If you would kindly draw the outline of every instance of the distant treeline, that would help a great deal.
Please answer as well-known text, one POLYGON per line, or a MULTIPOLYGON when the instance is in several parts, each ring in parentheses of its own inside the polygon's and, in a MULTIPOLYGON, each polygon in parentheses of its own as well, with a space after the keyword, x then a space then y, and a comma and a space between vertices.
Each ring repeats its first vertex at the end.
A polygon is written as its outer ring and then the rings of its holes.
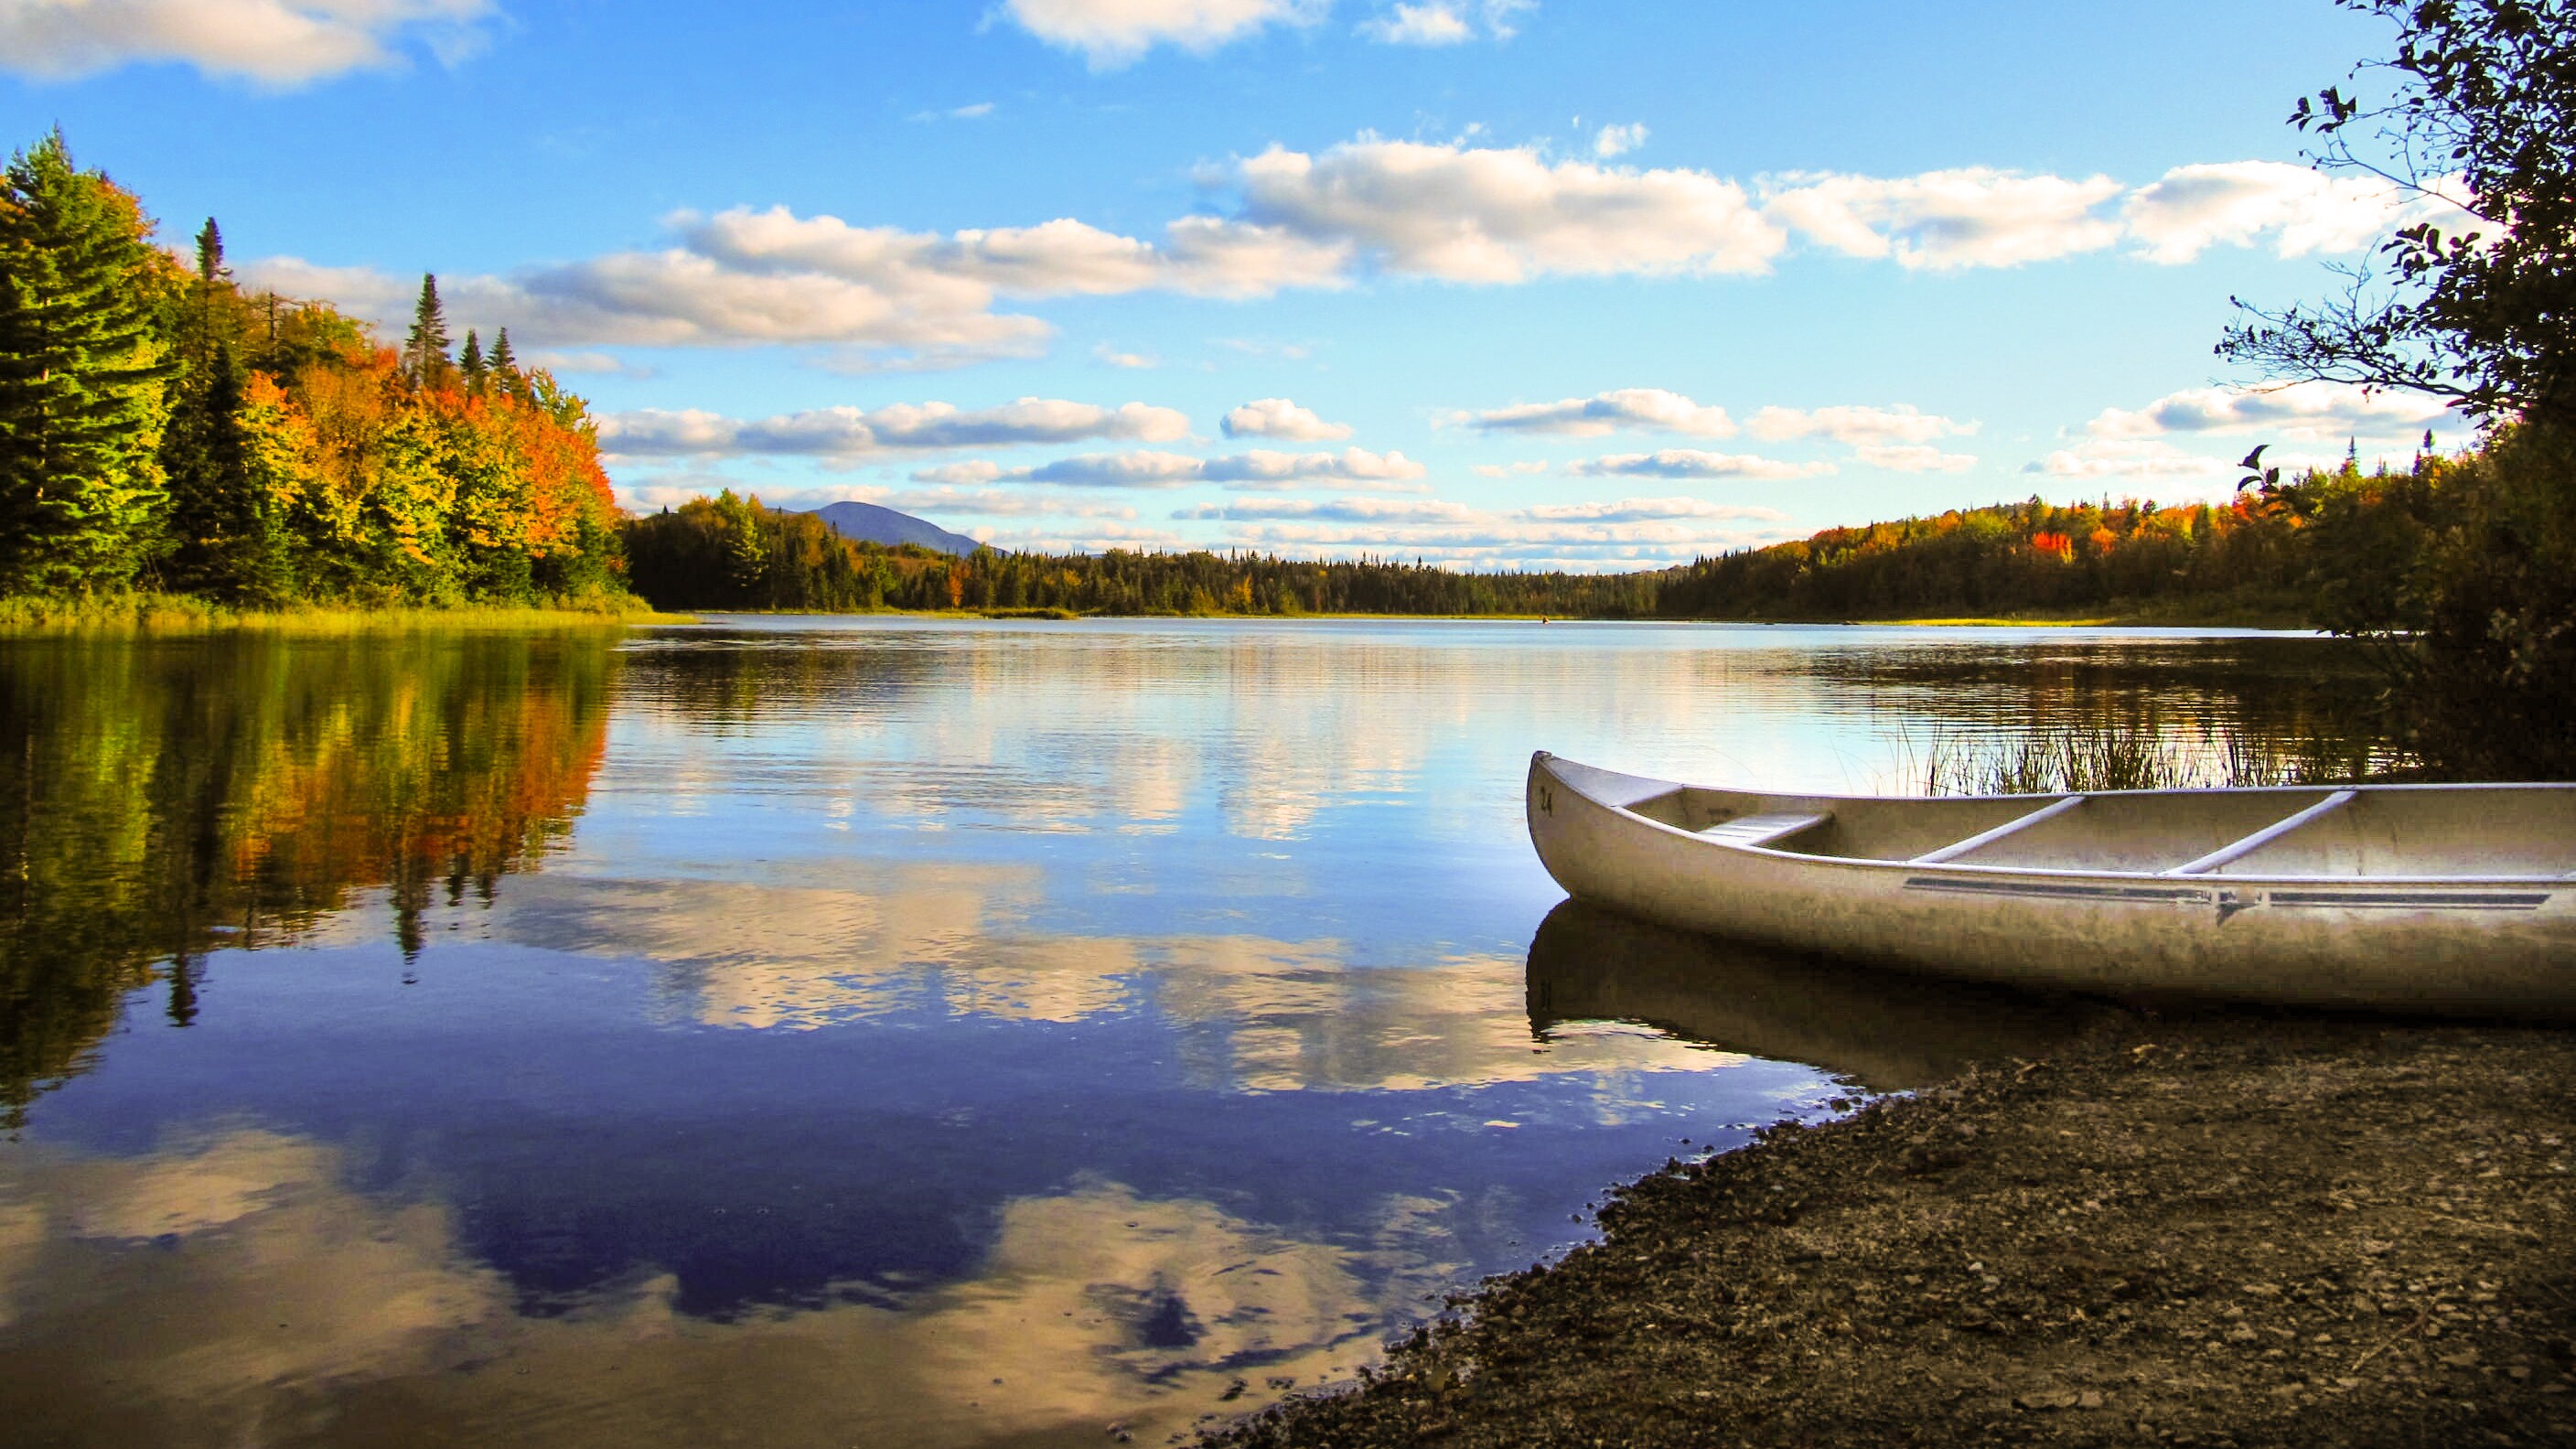
POLYGON ((192 264, 153 244, 154 225, 136 198, 98 172, 79 170, 58 132, 13 158, 0 182, 0 597, 73 597, 151 590, 254 606, 292 601, 385 604, 519 603, 623 598, 613 502, 582 400, 563 392, 546 372, 519 366, 504 332, 487 352, 474 333, 454 356, 434 282, 425 279, 416 324, 401 352, 379 346, 363 325, 326 305, 249 292, 232 282, 214 221, 197 233, 192 264))
POLYGON ((1600 618, 1749 619, 1874 619, 2111 611, 2205 599, 2300 616, 2332 609, 2327 583, 2346 591, 2366 580, 2389 504, 2436 487, 2445 464, 2427 453, 2402 472, 2364 473, 2355 465, 2308 479, 2298 506, 2250 492, 2230 504, 2169 506, 2148 502, 2054 505, 2034 500, 1821 532, 1807 539, 1635 574, 1464 573, 1399 561, 1297 562, 1248 553, 946 554, 844 539, 816 515, 771 509, 730 492, 626 523, 625 548, 636 590, 659 607, 848 611, 879 609, 1058 610, 1091 614, 1512 614, 1600 618))
MULTIPOLYGON (((1820 532, 1807 539, 1700 560, 1662 576, 1655 611, 1667 617, 1753 619, 1871 619, 2085 611, 2195 598, 2264 598, 2299 611, 2301 583, 2316 563, 2306 521, 2255 496, 2227 505, 2160 506, 2153 501, 2060 505, 2033 500, 1820 532)), ((2354 468, 2342 485, 2347 494, 2367 491, 2367 481, 2354 468)))
POLYGON ((1092 556, 980 551, 967 557, 846 539, 815 514, 771 509, 728 492, 627 521, 624 545, 635 590, 658 607, 849 611, 880 609, 1052 610, 1107 615, 1510 614, 1576 617, 1636 617, 1651 611, 1660 574, 1462 573, 1401 561, 1300 562, 1253 554, 1108 552, 1092 556))

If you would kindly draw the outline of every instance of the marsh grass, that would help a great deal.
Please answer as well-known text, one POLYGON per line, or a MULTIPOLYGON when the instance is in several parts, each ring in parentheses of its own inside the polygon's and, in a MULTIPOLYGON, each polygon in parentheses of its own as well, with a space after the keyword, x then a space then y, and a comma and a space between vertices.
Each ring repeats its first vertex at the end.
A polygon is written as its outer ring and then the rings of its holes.
POLYGON ((1997 735, 1939 735, 1918 750, 1910 740, 1899 742, 1906 774, 1919 780, 1921 793, 1934 796, 2087 793, 2127 790, 2227 788, 2340 783, 2402 775, 2402 762, 2383 748, 2312 734, 2285 741, 2223 729, 2168 728, 2150 716, 2142 720, 2053 726, 2025 733, 1997 735))
POLYGON ((689 620, 690 616, 657 613, 633 598, 606 596, 567 601, 552 607, 474 606, 376 609, 334 606, 298 606, 277 610, 238 609, 194 597, 139 593, 70 599, 30 598, 0 599, 0 637, 75 635, 182 635, 243 632, 296 636, 326 636, 459 629, 505 631, 608 627, 689 620))

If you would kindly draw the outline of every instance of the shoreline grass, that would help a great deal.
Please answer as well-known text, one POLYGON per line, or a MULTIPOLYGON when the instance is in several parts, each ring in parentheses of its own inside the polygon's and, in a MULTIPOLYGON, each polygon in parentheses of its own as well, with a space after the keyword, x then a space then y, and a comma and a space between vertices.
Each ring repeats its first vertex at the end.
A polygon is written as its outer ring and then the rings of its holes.
POLYGON ((2407 760, 2381 743, 2309 733, 2285 741, 2228 729, 2172 731, 2151 717, 2135 722, 2051 726, 2024 734, 1939 734, 1919 749, 1910 739, 1899 739, 1900 759, 1924 796, 1970 796, 2084 794, 2118 791, 2247 788, 2357 783, 2414 777, 2407 760))
POLYGON ((544 606, 457 605, 379 608, 333 605, 295 605, 280 609, 242 609, 188 596, 136 594, 72 599, 23 598, 0 600, 0 639, 76 635, 127 636, 180 636, 235 632, 309 636, 466 629, 517 630, 624 627, 694 621, 693 615, 656 612, 639 600, 606 599, 544 606))

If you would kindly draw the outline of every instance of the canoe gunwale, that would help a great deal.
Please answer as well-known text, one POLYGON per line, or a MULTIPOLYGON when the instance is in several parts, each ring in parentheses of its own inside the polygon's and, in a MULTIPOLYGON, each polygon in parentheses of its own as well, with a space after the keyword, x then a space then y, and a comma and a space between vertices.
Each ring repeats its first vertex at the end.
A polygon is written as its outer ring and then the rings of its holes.
MULTIPOLYGON (((1919 874, 2171 884, 2198 883, 2227 886, 2339 886, 2360 889, 2400 886, 2499 886, 2562 887, 2576 880, 2576 872, 2558 874, 2322 875, 2262 873, 2228 874, 1967 863, 1948 860, 1900 860, 1818 854, 1736 843, 1672 825, 1595 795, 1551 766, 1572 763, 1587 772, 1679 790, 1696 788, 1743 794, 1768 793, 1689 785, 1583 765, 1540 750, 1532 762, 1559 786, 1629 822, 1709 850, 1787 863, 1919 874)), ((2030 801, 2035 812, 2072 799, 2179 797, 2329 791, 2358 797, 2377 792, 2460 792, 2502 790, 2566 790, 2576 797, 2576 784, 2459 783, 2332 786, 2268 786, 2243 789, 2092 791, 2053 794, 1926 797, 1960 801, 2030 801)), ((1878 801, 1903 797, 1814 795, 1798 797, 1823 801, 1878 801)))

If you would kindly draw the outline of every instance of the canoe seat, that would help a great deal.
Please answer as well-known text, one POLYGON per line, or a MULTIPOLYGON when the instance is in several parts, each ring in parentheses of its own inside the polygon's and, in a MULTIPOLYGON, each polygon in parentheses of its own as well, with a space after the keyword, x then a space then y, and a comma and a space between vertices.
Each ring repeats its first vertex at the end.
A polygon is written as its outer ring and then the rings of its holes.
POLYGON ((1698 833, 1731 845, 1748 846, 1764 846, 1825 824, 1833 817, 1828 813, 1772 813, 1742 816, 1707 827, 1698 833))

